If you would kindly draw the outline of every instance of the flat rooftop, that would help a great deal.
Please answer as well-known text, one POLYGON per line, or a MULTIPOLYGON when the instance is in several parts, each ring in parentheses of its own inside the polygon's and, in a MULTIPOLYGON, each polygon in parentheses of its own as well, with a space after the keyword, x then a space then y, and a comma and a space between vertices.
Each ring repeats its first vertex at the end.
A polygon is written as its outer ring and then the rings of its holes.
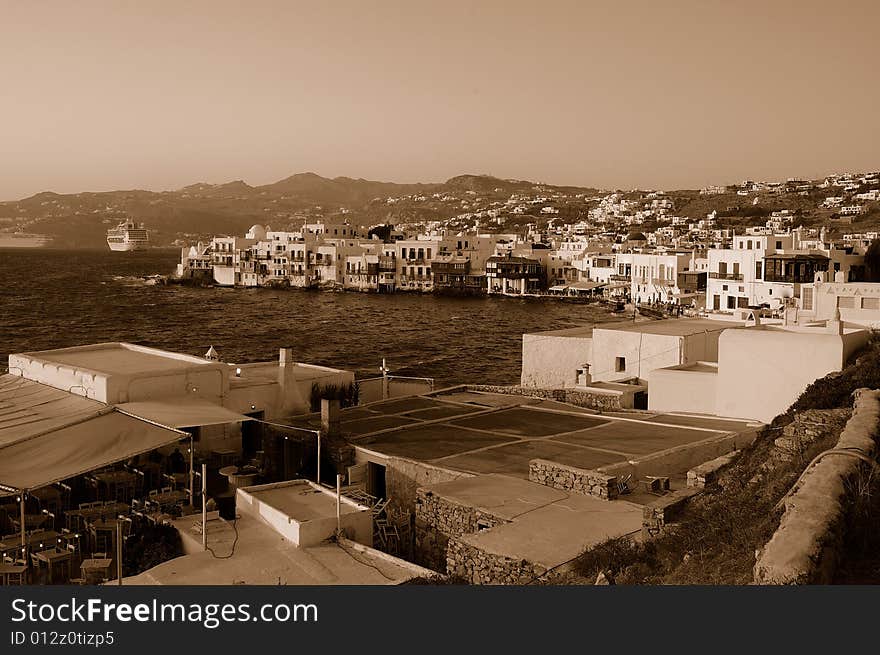
POLYGON ((715 320, 703 318, 669 318, 671 319, 627 321, 610 323, 601 323, 593 325, 549 331, 530 333, 534 335, 580 338, 589 338, 593 336, 594 330, 611 330, 669 336, 686 336, 704 332, 744 326, 746 323, 729 320, 715 320))
MULTIPOLYGON (((723 437, 757 427, 758 422, 695 415, 642 412, 603 414, 557 402, 520 396, 456 390, 368 404, 342 411, 342 430, 353 445, 385 455, 402 457, 472 474, 499 474, 527 480, 530 460, 540 458, 580 468, 592 469, 655 455, 671 449, 723 437)), ((295 420, 302 426, 315 428, 320 425, 320 418, 313 415, 295 420)))
POLYGON ((157 372, 171 370, 182 370, 196 366, 217 363, 211 361, 121 342, 113 342, 44 351, 21 353, 21 356, 80 369, 108 374, 125 375, 157 372))
POLYGON ((587 548, 613 537, 641 532, 643 506, 621 500, 610 502, 596 498, 569 493, 524 480, 498 475, 486 475, 431 485, 425 488, 434 494, 454 502, 481 509, 508 522, 472 534, 462 535, 461 540, 484 551, 518 560, 523 559, 549 569, 571 561, 587 548))
MULTIPOLYGON (((334 498, 308 484, 286 484, 268 488, 248 488, 247 492, 260 501, 276 509, 299 522, 336 516, 336 502, 334 498)), ((341 514, 348 514, 358 510, 350 504, 343 502, 340 506, 341 514)))

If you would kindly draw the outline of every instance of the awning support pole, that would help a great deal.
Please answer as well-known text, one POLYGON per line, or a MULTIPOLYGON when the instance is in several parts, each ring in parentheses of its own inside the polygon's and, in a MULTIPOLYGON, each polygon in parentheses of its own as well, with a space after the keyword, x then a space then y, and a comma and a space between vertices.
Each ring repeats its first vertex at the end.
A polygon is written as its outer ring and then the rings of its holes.
POLYGON ((317 466, 316 481, 320 486, 321 482, 321 432, 317 430, 317 466))
POLYGON ((201 483, 202 517, 202 542, 203 550, 207 551, 207 513, 206 504, 207 500, 206 491, 206 465, 204 462, 201 466, 201 474, 202 478, 201 483))
POLYGON ((337 535, 341 535, 341 485, 342 475, 337 473, 336 480, 336 509, 337 535))
POLYGON ((122 523, 122 519, 117 519, 116 525, 117 557, 117 571, 118 585, 123 586, 123 564, 122 560, 123 556, 122 523))
POLYGON ((189 440, 189 503, 191 507, 194 505, 194 444, 193 435, 190 435, 189 440))
POLYGON ((25 489, 20 489, 20 530, 22 553, 22 558, 26 558, 24 552, 26 549, 27 544, 26 537, 25 508, 25 489))

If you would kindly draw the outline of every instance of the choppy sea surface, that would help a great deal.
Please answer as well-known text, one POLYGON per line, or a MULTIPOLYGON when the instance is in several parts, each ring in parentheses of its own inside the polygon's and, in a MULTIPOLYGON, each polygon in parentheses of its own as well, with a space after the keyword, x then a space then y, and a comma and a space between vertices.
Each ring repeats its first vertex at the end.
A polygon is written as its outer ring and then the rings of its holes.
POLYGON ((602 306, 497 298, 454 298, 412 294, 385 295, 322 291, 183 287, 147 284, 143 276, 172 273, 179 257, 177 250, 152 250, 129 253, 27 249, 0 249, 0 362, 5 364, 7 354, 109 341, 125 341, 201 356, 213 344, 224 361, 241 363, 276 359, 279 346, 293 347, 295 360, 353 370, 361 377, 376 376, 383 356, 393 374, 434 377, 439 385, 459 383, 513 384, 519 382, 522 333, 572 327, 614 319, 602 306))

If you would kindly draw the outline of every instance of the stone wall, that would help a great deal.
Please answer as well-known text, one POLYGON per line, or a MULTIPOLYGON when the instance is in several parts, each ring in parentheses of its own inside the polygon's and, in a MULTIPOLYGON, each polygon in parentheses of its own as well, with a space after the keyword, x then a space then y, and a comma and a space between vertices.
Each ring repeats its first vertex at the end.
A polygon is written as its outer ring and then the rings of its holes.
MULTIPOLYGON (((849 482, 859 476, 866 464, 854 457, 840 454, 826 454, 813 466, 807 469, 789 495, 783 501, 784 512, 779 527, 764 548, 759 551, 754 569, 754 580, 760 584, 827 584, 832 580, 845 534, 846 506, 852 501, 848 494, 849 482)), ((853 411, 836 444, 835 449, 855 449, 869 458, 876 460, 878 448, 877 441, 880 430, 880 391, 861 389, 857 391, 853 411)))
POLYGON ((391 506, 401 512, 414 513, 418 496, 417 492, 418 488, 455 480, 465 477, 473 477, 471 474, 451 471, 425 463, 398 457, 388 457, 383 463, 386 467, 386 493, 390 500, 391 506))
POLYGON ((447 564, 447 549, 450 539, 508 522, 508 521, 473 507, 459 504, 439 496, 428 490, 418 489, 415 504, 415 557, 418 564, 445 573, 447 564))
POLYGON ((774 440, 774 457, 784 461, 791 461, 804 453, 812 443, 832 432, 840 432, 853 413, 851 407, 842 409, 808 410, 800 412, 795 416, 794 420, 783 429, 783 435, 774 440))
POLYGON ((542 459, 530 460, 529 467, 529 480, 542 485, 575 493, 593 496, 608 500, 618 497, 617 476, 609 476, 594 470, 582 469, 542 459))
POLYGON ((621 404, 622 394, 614 394, 598 393, 575 389, 542 389, 526 387, 515 385, 467 385, 467 390, 502 394, 519 395, 563 402, 577 406, 602 411, 619 411, 624 409, 621 404))
POLYGON ((686 487, 686 488, 674 491, 661 497, 647 505, 643 509, 642 536, 647 539, 656 536, 661 533, 664 528, 678 519, 690 498, 700 493, 703 489, 696 487, 686 487))
POLYGON ((739 455, 740 451, 736 450, 703 463, 687 471, 687 486, 692 487, 703 488, 714 485, 716 483, 721 472, 729 466, 739 455))
POLYGON ((540 578, 546 571, 543 566, 523 560, 518 560, 484 551, 458 538, 452 538, 448 543, 446 566, 449 574, 472 584, 507 584, 511 585, 526 584, 540 578))

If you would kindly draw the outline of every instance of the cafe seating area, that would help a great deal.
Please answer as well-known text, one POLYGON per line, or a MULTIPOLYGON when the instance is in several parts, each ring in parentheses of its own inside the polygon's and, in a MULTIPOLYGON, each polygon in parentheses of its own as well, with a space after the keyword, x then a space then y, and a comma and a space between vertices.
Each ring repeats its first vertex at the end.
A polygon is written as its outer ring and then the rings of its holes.
MULTIPOLYGON (((136 460, 109 467, 26 493, 24 501, 24 531, 22 527, 21 495, 16 493, 0 494, 0 585, 31 584, 101 584, 117 578, 117 559, 121 544, 124 549, 127 540, 152 525, 166 524, 183 515, 200 510, 191 504, 189 461, 155 452, 136 460)), ((201 486, 200 474, 201 460, 193 475, 197 504, 201 486)), ((224 460, 212 455, 213 470, 224 460)))

